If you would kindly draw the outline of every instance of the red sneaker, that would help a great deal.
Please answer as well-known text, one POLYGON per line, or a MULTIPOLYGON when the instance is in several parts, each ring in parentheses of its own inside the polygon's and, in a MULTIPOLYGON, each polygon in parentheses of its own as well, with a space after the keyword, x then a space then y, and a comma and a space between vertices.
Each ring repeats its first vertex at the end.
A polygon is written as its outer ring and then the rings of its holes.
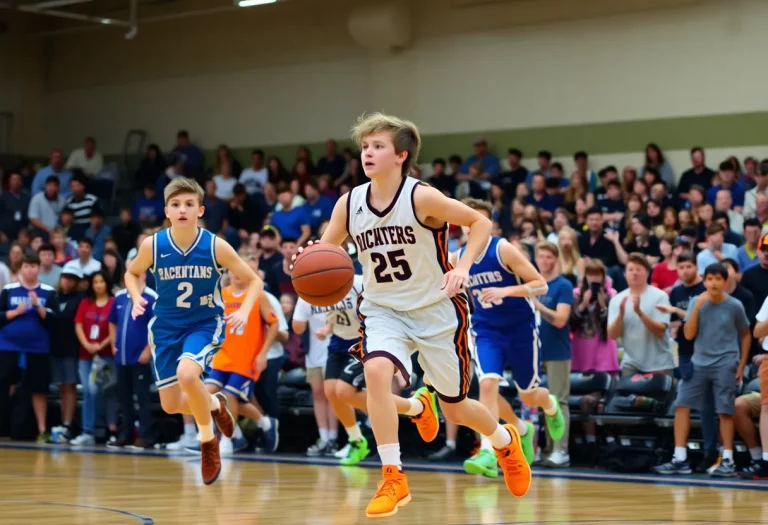
POLYGON ((207 485, 214 483, 219 477, 221 470, 221 462, 219 448, 219 439, 215 435, 212 440, 201 443, 201 467, 203 482, 207 485))
POLYGON ((227 398, 223 393, 219 392, 215 394, 219 401, 219 409, 211 412, 212 417, 221 433, 227 438, 231 438, 234 433, 234 427, 236 423, 231 413, 228 408, 228 403, 227 398))

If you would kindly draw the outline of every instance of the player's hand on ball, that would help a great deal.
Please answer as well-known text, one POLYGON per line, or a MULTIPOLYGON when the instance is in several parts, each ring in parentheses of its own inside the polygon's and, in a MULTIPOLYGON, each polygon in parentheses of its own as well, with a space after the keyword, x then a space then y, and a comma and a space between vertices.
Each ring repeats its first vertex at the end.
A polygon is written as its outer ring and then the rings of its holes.
POLYGON ((452 297, 461 291, 469 280, 469 275, 468 271, 459 268, 455 268, 445 274, 442 282, 441 289, 445 289, 448 297, 452 297))
POLYGON ((506 293, 505 288, 501 287, 490 287, 488 288, 484 288, 481 290, 482 298, 483 303, 492 304, 499 304, 506 297, 506 293))
MULTIPOLYGON (((299 255, 303 252, 305 248, 311 246, 316 243, 321 242, 319 241, 315 241, 309 240, 306 246, 307 247, 300 247, 298 248, 297 253, 292 256, 291 261, 292 263, 295 262, 299 255)), ((289 270, 292 271, 293 269, 293 264, 289 265, 289 270)))
POLYGON ((131 312, 132 317, 134 320, 145 312, 145 307, 148 301, 142 297, 139 301, 133 301, 133 306, 131 312))
POLYGON ((230 327, 232 331, 237 331, 244 327, 247 322, 248 316, 242 309, 238 309, 238 310, 226 316, 225 317, 225 321, 230 327))

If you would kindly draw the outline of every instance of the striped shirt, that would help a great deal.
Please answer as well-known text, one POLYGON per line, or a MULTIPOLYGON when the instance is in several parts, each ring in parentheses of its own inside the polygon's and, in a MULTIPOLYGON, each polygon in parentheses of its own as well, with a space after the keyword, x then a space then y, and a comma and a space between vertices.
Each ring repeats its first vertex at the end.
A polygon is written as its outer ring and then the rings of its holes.
POLYGON ((73 211, 74 218, 74 224, 85 225, 90 225, 90 216, 93 209, 98 207, 98 198, 91 194, 85 194, 81 200, 75 201, 73 196, 67 200, 67 205, 66 207, 73 211))

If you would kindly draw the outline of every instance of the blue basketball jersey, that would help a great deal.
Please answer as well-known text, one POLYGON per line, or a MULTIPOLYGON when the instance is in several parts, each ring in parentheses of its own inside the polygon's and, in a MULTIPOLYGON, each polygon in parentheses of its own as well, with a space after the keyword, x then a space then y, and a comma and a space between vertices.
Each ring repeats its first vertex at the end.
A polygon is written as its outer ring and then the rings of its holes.
POLYGON ((221 278, 223 270, 218 263, 215 256, 215 235, 200 227, 196 240, 186 251, 182 251, 173 240, 170 229, 161 230, 153 236, 153 264, 150 269, 155 278, 158 297, 154 305, 153 312, 155 319, 153 324, 169 327, 183 331, 203 324, 223 315, 223 303, 221 295, 221 278))
MULTIPOLYGON (((470 270, 468 289, 475 302, 475 309, 471 317, 472 329, 476 332, 485 329, 507 329, 517 326, 523 326, 530 327, 535 317, 535 311, 533 303, 529 298, 507 297, 497 302, 491 303, 482 302, 482 289, 490 287, 504 287, 520 285, 524 282, 502 263, 499 251, 501 243, 508 242, 500 237, 491 237, 488 246, 478 261, 473 264, 470 270)), ((463 246, 459 254, 464 252, 463 246)))

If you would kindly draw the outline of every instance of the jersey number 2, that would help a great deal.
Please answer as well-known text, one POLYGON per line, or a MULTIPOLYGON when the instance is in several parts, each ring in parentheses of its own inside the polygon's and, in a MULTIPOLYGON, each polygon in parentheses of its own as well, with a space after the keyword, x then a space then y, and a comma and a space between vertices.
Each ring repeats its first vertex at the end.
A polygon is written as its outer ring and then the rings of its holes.
POLYGON ((490 303, 484 302, 482 299, 482 292, 479 288, 472 291, 477 300, 477 301, 481 308, 486 309, 492 308, 493 306, 497 306, 503 304, 503 299, 494 300, 490 303))
POLYGON ((179 308, 191 308, 191 303, 187 301, 189 297, 193 292, 193 285, 188 282, 181 282, 178 286, 178 290, 181 294, 177 297, 176 306, 179 308))
POLYGON ((374 272, 377 283, 391 283, 395 279, 402 281, 406 281, 412 276, 412 272, 405 258, 405 251, 401 248, 400 250, 390 251, 384 254, 373 252, 370 256, 375 265, 374 272), (389 266, 393 271, 385 273, 389 266))

